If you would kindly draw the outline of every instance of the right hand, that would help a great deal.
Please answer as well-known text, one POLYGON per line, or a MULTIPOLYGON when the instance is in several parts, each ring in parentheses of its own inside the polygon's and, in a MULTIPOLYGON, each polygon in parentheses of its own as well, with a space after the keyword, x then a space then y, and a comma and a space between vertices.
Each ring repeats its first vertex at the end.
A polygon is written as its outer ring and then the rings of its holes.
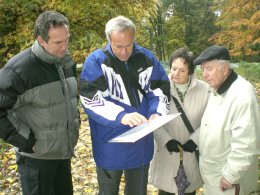
POLYGON ((167 148, 169 152, 180 152, 180 150, 178 146, 178 145, 181 146, 183 145, 178 141, 174 139, 171 139, 173 140, 168 141, 166 145, 167 148))
POLYGON ((126 114, 122 117, 121 122, 124 125, 129 125, 131 127, 135 127, 133 126, 139 125, 145 122, 148 122, 148 120, 142 115, 136 112, 134 112, 132 113, 126 114))
POLYGON ((194 142, 194 141, 190 139, 191 140, 188 140, 185 144, 184 143, 182 147, 184 151, 192 153, 193 152, 196 150, 197 146, 194 142))
POLYGON ((26 144, 22 147, 24 148, 18 147, 20 149, 17 151, 21 152, 30 153, 34 153, 35 146, 36 142, 37 141, 33 132, 31 131, 27 140, 26 139, 26 144))

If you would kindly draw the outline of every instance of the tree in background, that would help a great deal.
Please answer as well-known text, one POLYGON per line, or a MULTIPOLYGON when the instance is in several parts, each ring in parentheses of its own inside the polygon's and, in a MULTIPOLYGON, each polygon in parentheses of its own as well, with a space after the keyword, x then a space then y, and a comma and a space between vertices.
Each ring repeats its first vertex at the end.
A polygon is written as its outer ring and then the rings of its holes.
POLYGON ((70 22, 71 36, 70 52, 72 53, 74 60, 78 63, 82 63, 87 55, 93 50, 102 46, 106 42, 104 32, 105 25, 108 20, 117 15, 123 15, 133 20, 137 27, 137 41, 144 46, 149 47, 149 33, 147 29, 149 24, 149 18, 156 13, 157 0, 83 0, 11 0, 0 0, 0 67, 4 65, 9 58, 26 48, 31 46, 34 40, 33 33, 33 26, 35 21, 39 14, 45 10, 55 10, 62 13, 67 16, 70 22))
POLYGON ((153 18, 153 21, 151 21, 154 31, 154 35, 156 35, 155 48, 156 53, 163 52, 160 56, 158 53, 160 60, 164 60, 168 58, 173 51, 180 47, 187 47, 195 53, 199 53, 211 44, 207 39, 219 30, 214 24, 217 16, 211 8, 214 0, 161 0, 161 4, 157 8, 157 17, 153 18))
POLYGON ((224 0, 220 1, 216 1, 215 11, 220 14, 216 24, 221 28, 221 31, 212 36, 211 40, 218 44, 227 46, 230 50, 232 56, 237 56, 237 60, 238 59, 246 60, 246 56, 253 57, 258 57, 259 61, 260 41, 260 0, 224 0))
POLYGON ((3 66, 5 62, 15 54, 27 47, 27 46, 32 44, 32 39, 33 23, 36 19, 35 13, 40 13, 38 2, 30 1, 32 2, 22 0, 20 1, 10 1, 0 0, 0 67, 3 66))
POLYGON ((104 32, 105 25, 108 20, 117 15, 123 15, 133 20, 137 27, 137 42, 153 51, 160 60, 167 60, 171 53, 179 47, 187 47, 196 54, 213 44, 218 44, 226 46, 230 49, 232 56, 236 56, 244 60, 249 57, 259 60, 260 40, 260 0, 221 0, 217 1, 211 0, 83 0, 0 0, 0 69, 9 58, 33 44, 34 39, 33 34, 33 28, 34 22, 39 14, 45 10, 56 10, 67 16, 70 22, 71 34, 70 52, 77 63, 82 63, 87 55, 95 49, 101 47, 106 42, 104 32))
POLYGON ((165 48, 164 44, 165 40, 165 33, 164 29, 165 17, 164 19, 165 10, 163 7, 162 1, 161 3, 160 1, 158 5, 157 3, 157 12, 156 10, 157 15, 155 17, 151 17, 150 20, 151 25, 150 34, 151 47, 150 49, 156 54, 160 61, 165 59, 165 48))

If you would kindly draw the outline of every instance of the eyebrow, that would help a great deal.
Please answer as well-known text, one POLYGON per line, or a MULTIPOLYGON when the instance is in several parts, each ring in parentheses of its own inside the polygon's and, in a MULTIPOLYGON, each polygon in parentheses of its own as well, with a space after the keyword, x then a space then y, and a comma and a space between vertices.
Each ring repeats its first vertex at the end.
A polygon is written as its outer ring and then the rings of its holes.
POLYGON ((67 36, 69 37, 64 40, 56 41, 53 42, 56 43, 61 43, 69 40, 70 38, 70 36, 67 36))

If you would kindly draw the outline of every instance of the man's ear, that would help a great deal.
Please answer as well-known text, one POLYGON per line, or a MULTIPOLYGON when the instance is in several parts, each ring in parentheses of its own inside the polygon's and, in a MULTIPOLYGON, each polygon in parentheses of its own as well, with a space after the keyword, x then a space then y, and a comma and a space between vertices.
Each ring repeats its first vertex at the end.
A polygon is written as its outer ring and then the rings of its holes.
POLYGON ((47 44, 46 43, 41 36, 38 36, 37 39, 40 45, 43 47, 47 44))
POLYGON ((230 70, 229 65, 229 63, 225 63, 224 66, 224 71, 227 75, 228 74, 230 70))

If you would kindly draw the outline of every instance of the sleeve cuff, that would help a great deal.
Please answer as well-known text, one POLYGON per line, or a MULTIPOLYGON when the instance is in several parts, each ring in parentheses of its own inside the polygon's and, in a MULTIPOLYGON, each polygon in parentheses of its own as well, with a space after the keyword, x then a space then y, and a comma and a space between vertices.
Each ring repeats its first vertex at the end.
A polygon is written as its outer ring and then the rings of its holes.
POLYGON ((237 172, 233 170, 227 165, 225 165, 222 170, 223 177, 229 182, 233 184, 239 183, 238 182, 238 181, 240 177, 240 176, 237 172))

